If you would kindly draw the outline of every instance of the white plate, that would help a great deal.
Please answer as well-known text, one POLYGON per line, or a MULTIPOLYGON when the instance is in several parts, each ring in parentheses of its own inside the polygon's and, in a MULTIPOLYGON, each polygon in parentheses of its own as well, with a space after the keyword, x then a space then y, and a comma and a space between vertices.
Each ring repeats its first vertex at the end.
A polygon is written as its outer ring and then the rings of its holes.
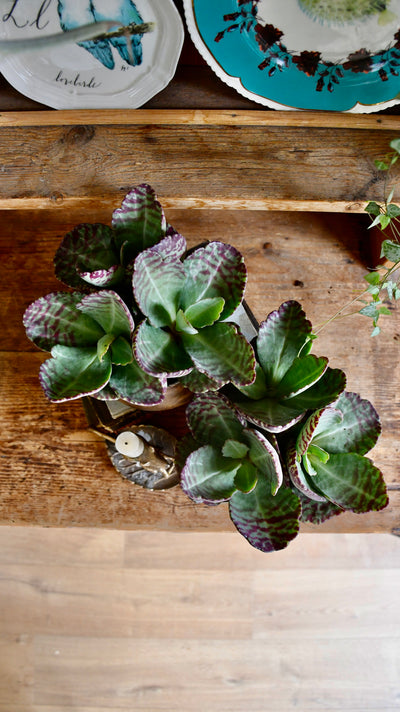
POLYGON ((138 12, 142 22, 154 22, 154 30, 139 37, 133 53, 127 50, 126 39, 122 38, 118 49, 116 40, 98 45, 90 44, 90 50, 77 44, 69 43, 50 48, 46 51, 29 51, 2 60, 0 70, 9 83, 20 92, 32 99, 57 109, 136 108, 142 105, 167 85, 174 75, 184 39, 184 30, 180 16, 172 0, 89 0, 0 0, 0 39, 20 39, 43 36, 61 31, 61 20, 68 29, 76 26, 107 19, 116 20, 119 25, 138 21, 138 12), (61 18, 59 14, 60 7, 64 7, 61 18))

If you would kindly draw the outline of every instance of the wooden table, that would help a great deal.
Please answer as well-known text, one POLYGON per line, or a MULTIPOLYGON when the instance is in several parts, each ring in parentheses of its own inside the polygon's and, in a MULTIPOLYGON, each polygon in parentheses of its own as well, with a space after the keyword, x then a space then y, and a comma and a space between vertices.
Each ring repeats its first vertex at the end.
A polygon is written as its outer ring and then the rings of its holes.
MULTIPOLYGON (((166 210, 168 220, 186 236, 189 246, 205 239, 220 239, 233 243, 244 255, 249 272, 246 299, 259 320, 286 299, 298 299, 315 325, 325 320, 361 287, 368 260, 369 235, 363 209, 368 199, 382 199, 383 183, 372 162, 386 153, 389 141, 398 135, 400 120, 396 111, 361 116, 303 112, 277 112, 265 110, 236 94, 214 77, 187 40, 177 74, 170 86, 139 111, 50 111, 19 95, 3 82, 0 103, 0 170, 1 252, 0 304, 2 331, 0 383, 1 411, 0 520, 1 524, 124 528, 232 530, 226 506, 210 508, 193 505, 178 488, 153 494, 123 480, 110 465, 104 443, 88 431, 80 401, 55 406, 46 400, 38 383, 38 369, 45 356, 26 339, 21 321, 24 308, 39 296, 63 288, 54 277, 52 259, 63 233, 81 221, 107 221, 129 187, 145 181, 153 185, 166 210)), ((369 338, 370 322, 359 315, 338 322, 320 335, 313 351, 329 357, 331 366, 344 368, 348 375, 348 388, 371 400, 380 412, 384 432, 372 456, 383 471, 390 491, 390 506, 379 514, 343 515, 320 527, 317 531, 400 531, 399 415, 399 322, 397 314, 385 320, 383 334, 377 339, 369 338)))

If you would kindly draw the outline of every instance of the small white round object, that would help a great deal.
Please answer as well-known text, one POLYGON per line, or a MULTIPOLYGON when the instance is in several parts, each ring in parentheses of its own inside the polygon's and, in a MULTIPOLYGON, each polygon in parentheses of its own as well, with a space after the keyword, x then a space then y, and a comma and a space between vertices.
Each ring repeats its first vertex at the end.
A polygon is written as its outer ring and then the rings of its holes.
POLYGON ((144 449, 144 444, 143 440, 134 433, 130 431, 124 431, 118 435, 115 441, 115 446, 119 453, 127 457, 134 458, 139 457, 142 453, 144 449))

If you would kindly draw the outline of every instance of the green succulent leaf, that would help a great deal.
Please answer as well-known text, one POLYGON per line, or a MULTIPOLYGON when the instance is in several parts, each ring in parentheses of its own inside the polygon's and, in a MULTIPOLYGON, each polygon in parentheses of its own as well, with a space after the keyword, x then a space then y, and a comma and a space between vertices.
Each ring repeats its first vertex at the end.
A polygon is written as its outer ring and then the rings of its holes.
POLYGON ((256 467, 252 463, 248 461, 241 462, 241 464, 235 476, 234 482, 236 489, 243 493, 248 493, 252 491, 257 484, 258 476, 258 472, 256 467))
POLYGON ((108 225, 98 224, 80 224, 65 235, 55 255, 54 262, 56 277, 71 287, 88 290, 88 282, 92 283, 89 275, 99 273, 97 280, 102 273, 102 284, 97 286, 110 286, 118 281, 124 276, 119 267, 119 256, 114 240, 114 232, 108 225))
POLYGON ((89 284, 97 288, 110 288, 121 283, 125 276, 125 269, 119 265, 114 265, 107 269, 98 269, 91 272, 87 271, 83 271, 79 272, 79 275, 85 283, 89 284))
POLYGON ((232 246, 219 242, 211 242, 203 248, 198 248, 183 261, 186 274, 186 280, 181 296, 181 306, 185 311, 193 305, 206 299, 224 298, 224 306, 219 319, 226 319, 231 315, 241 302, 245 287, 247 275, 242 255, 232 246))
POLYGON ((342 417, 334 422, 331 421, 329 409, 322 413, 317 426, 314 432, 312 442, 330 453, 340 453, 353 452, 363 455, 374 447, 381 431, 380 421, 377 412, 369 401, 361 398, 358 394, 344 391, 334 405, 335 412, 339 411, 342 417))
POLYGON ((152 246, 165 236, 166 228, 166 222, 164 213, 153 189, 148 184, 141 184, 130 191, 125 197, 120 207, 114 211, 112 218, 112 225, 115 231, 118 250, 126 242, 124 250, 126 262, 131 261, 138 253, 152 246))
POLYGON ((265 398, 268 396, 268 389, 266 383, 266 378, 264 373, 259 363, 256 361, 255 367, 256 377, 253 383, 247 386, 237 386, 237 387, 241 394, 253 400, 257 400, 265 398))
POLYGON ((100 362, 103 358, 108 351, 110 346, 115 338, 112 334, 106 334, 102 337, 101 337, 97 343, 97 356, 100 362))
POLYGON ((241 464, 239 460, 231 460, 222 456, 209 444, 198 449, 189 456, 181 473, 181 485, 184 492, 193 500, 198 503, 215 504, 228 500, 236 490, 235 475, 241 464))
MULTIPOLYGON (((330 432, 334 433, 341 424, 343 420, 343 413, 334 407, 327 407, 326 409, 313 412, 304 424, 298 435, 296 443, 296 453, 299 460, 307 451, 311 443, 318 432, 322 434, 326 433, 328 437, 330 432), (318 427, 321 421, 321 428, 318 427)), ((322 438, 319 445, 322 446, 324 442, 322 438)))
POLYGON ((120 336, 115 338, 111 345, 111 351, 110 349, 112 363, 116 365, 127 365, 133 361, 133 354, 132 343, 127 341, 124 337, 120 336))
POLYGON ((300 522, 307 522, 316 524, 320 524, 334 516, 336 516, 342 513, 343 509, 332 503, 325 500, 320 502, 310 500, 309 498, 299 493, 301 505, 301 511, 300 522))
POLYGON ((384 240, 382 244, 381 251, 381 256, 386 258, 391 262, 395 263, 400 261, 400 243, 390 240, 384 240))
POLYGON ((85 296, 77 307, 80 311, 89 316, 100 324, 106 333, 116 336, 124 336, 128 339, 131 338, 134 328, 134 324, 132 316, 128 308, 121 298, 116 292, 109 290, 102 290, 102 291, 85 296))
POLYGON ((302 411, 320 409, 334 402, 344 390, 346 386, 346 377, 344 372, 339 369, 332 369, 328 367, 326 371, 318 381, 308 389, 284 401, 286 406, 294 409, 298 409, 302 411))
POLYGON ((271 496, 270 483, 260 476, 255 487, 250 493, 235 492, 232 496, 229 503, 230 515, 233 523, 241 534, 247 539, 252 546, 264 552, 270 552, 283 549, 296 537, 299 528, 300 504, 299 498, 288 488, 282 486, 275 495, 271 496))
POLYGON ((299 459, 294 445, 290 444, 287 450, 286 458, 289 477, 296 490, 309 500, 320 502, 327 502, 326 497, 316 493, 309 485, 306 474, 303 469, 302 463, 299 459))
POLYGON ((166 236, 152 247, 163 259, 174 261, 181 260, 186 251, 187 247, 185 238, 180 234, 175 232, 172 228, 168 228, 166 236))
POLYGON ((190 322, 183 311, 179 309, 176 316, 176 322, 175 327, 177 331, 183 333, 194 334, 198 333, 198 330, 192 326, 190 322))
POLYGON ((38 347, 46 351, 50 351, 57 344, 68 346, 95 346, 100 338, 105 334, 99 323, 91 317, 80 312, 78 307, 84 295, 80 293, 53 293, 40 298, 30 305, 24 313, 23 320, 27 335, 38 347))
POLYGON ((243 442, 243 427, 237 417, 235 412, 222 397, 214 393, 200 394, 190 402, 186 410, 186 416, 188 425, 191 431, 198 442, 204 445, 209 444, 213 445, 217 450, 222 450, 226 442, 231 440, 239 442, 243 442))
POLYGON ((211 378, 224 383, 231 382, 237 385, 245 385, 251 383, 255 376, 255 362, 253 348, 238 331, 234 325, 225 323, 216 323, 211 326, 202 328, 197 334, 182 334, 183 345, 190 356, 196 368, 211 378))
POLYGON ((358 513, 381 510, 387 505, 388 501, 385 484, 381 473, 368 458, 355 453, 348 453, 344 454, 332 454, 326 464, 313 456, 310 458, 316 473, 312 480, 312 486, 316 486, 328 499, 338 506, 358 513))
POLYGON ((136 300, 142 313, 148 317, 150 323, 156 327, 170 326, 175 322, 179 305, 180 295, 185 279, 185 273, 182 262, 178 259, 164 259, 156 249, 148 249, 140 254, 135 261, 133 280, 133 287, 136 300))
POLYGON ((188 321, 197 329, 214 324, 220 317, 225 303, 223 297, 217 297, 215 298, 204 299, 188 307, 185 312, 185 315, 188 321))
POLYGON ((109 384, 118 397, 134 405, 145 406, 157 405, 163 401, 166 391, 166 379, 160 379, 144 372, 136 361, 132 359, 132 362, 125 365, 114 365, 109 384))
POLYGON ((136 359, 143 369, 149 373, 158 376, 164 374, 169 377, 179 377, 190 372, 193 364, 189 356, 181 344, 171 333, 155 327, 144 321, 139 326, 135 334, 134 343, 134 348, 136 359))
POLYGON ((195 393, 204 393, 210 391, 215 391, 219 389, 221 385, 221 382, 210 378, 206 374, 202 373, 195 368, 188 374, 182 377, 181 378, 181 382, 184 386, 190 390, 195 393))
POLYGON ((282 304, 279 309, 270 313, 267 318, 260 326, 259 334, 257 338, 257 355, 266 377, 266 381, 269 386, 278 385, 285 375, 304 346, 309 340, 312 330, 311 324, 306 318, 300 304, 294 301, 289 301, 282 304))
POLYGON ((224 444, 222 450, 222 456, 237 459, 243 459, 247 455, 249 448, 245 443, 237 441, 232 439, 228 439, 224 444))
POLYGON ((282 397, 291 398, 301 393, 309 388, 317 382, 325 372, 327 368, 328 359, 324 357, 319 358, 311 354, 301 358, 295 358, 292 364, 286 372, 277 388, 278 392, 282 397))
POLYGON ((106 385, 110 379, 112 367, 109 354, 105 354, 101 362, 97 356, 97 347, 73 347, 57 345, 51 351, 52 357, 44 362, 41 366, 39 375, 41 384, 47 397, 54 402, 61 402, 96 393, 106 385))
POLYGON ((245 429, 244 436, 249 447, 249 458, 251 462, 256 468, 260 475, 269 482, 270 490, 274 496, 283 482, 283 473, 279 455, 275 448, 263 434, 256 430, 245 429))
POLYGON ((287 402, 279 402, 271 398, 264 398, 256 401, 236 401, 235 406, 239 413, 245 418, 256 425, 263 428, 269 432, 275 433, 279 433, 289 428, 297 423, 304 416, 304 411, 297 408, 288 407, 287 402))

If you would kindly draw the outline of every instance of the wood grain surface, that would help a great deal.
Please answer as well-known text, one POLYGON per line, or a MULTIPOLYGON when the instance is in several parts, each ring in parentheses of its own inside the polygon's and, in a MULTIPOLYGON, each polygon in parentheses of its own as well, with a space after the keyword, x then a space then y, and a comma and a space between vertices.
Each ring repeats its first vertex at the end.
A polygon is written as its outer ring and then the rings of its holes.
MULTIPOLYGON (((83 220, 110 222, 109 209, 95 203, 90 211, 39 210, 5 211, 1 214, 0 253, 0 306, 3 329, 0 374, 0 420, 2 428, 0 470, 0 523, 52 525, 53 527, 75 525, 92 527, 216 530, 233 530, 225 506, 210 508, 193 505, 178 488, 162 493, 150 493, 125 481, 115 472, 108 459, 104 443, 88 431, 80 401, 64 404, 50 404, 45 398, 38 381, 39 364, 47 357, 27 340, 22 325, 22 316, 26 307, 37 297, 64 288, 54 277, 52 259, 61 237, 70 228, 83 220)), ((259 321, 288 298, 300 301, 314 325, 323 322, 359 290, 366 267, 361 248, 368 234, 365 221, 354 215, 269 212, 238 210, 169 210, 166 219, 186 236, 189 247, 205 239, 221 239, 232 243, 243 253, 248 269, 247 301, 259 321)), ((382 416, 383 434, 373 453, 376 463, 383 471, 390 489, 390 507, 382 512, 369 515, 342 515, 321 527, 320 531, 392 531, 400 527, 400 483, 398 463, 399 383, 399 339, 398 316, 385 319, 383 333, 379 339, 369 338, 370 324, 366 317, 352 316, 323 331, 315 344, 314 353, 329 356, 332 367, 342 367, 348 375, 348 388, 371 400, 382 416)))

